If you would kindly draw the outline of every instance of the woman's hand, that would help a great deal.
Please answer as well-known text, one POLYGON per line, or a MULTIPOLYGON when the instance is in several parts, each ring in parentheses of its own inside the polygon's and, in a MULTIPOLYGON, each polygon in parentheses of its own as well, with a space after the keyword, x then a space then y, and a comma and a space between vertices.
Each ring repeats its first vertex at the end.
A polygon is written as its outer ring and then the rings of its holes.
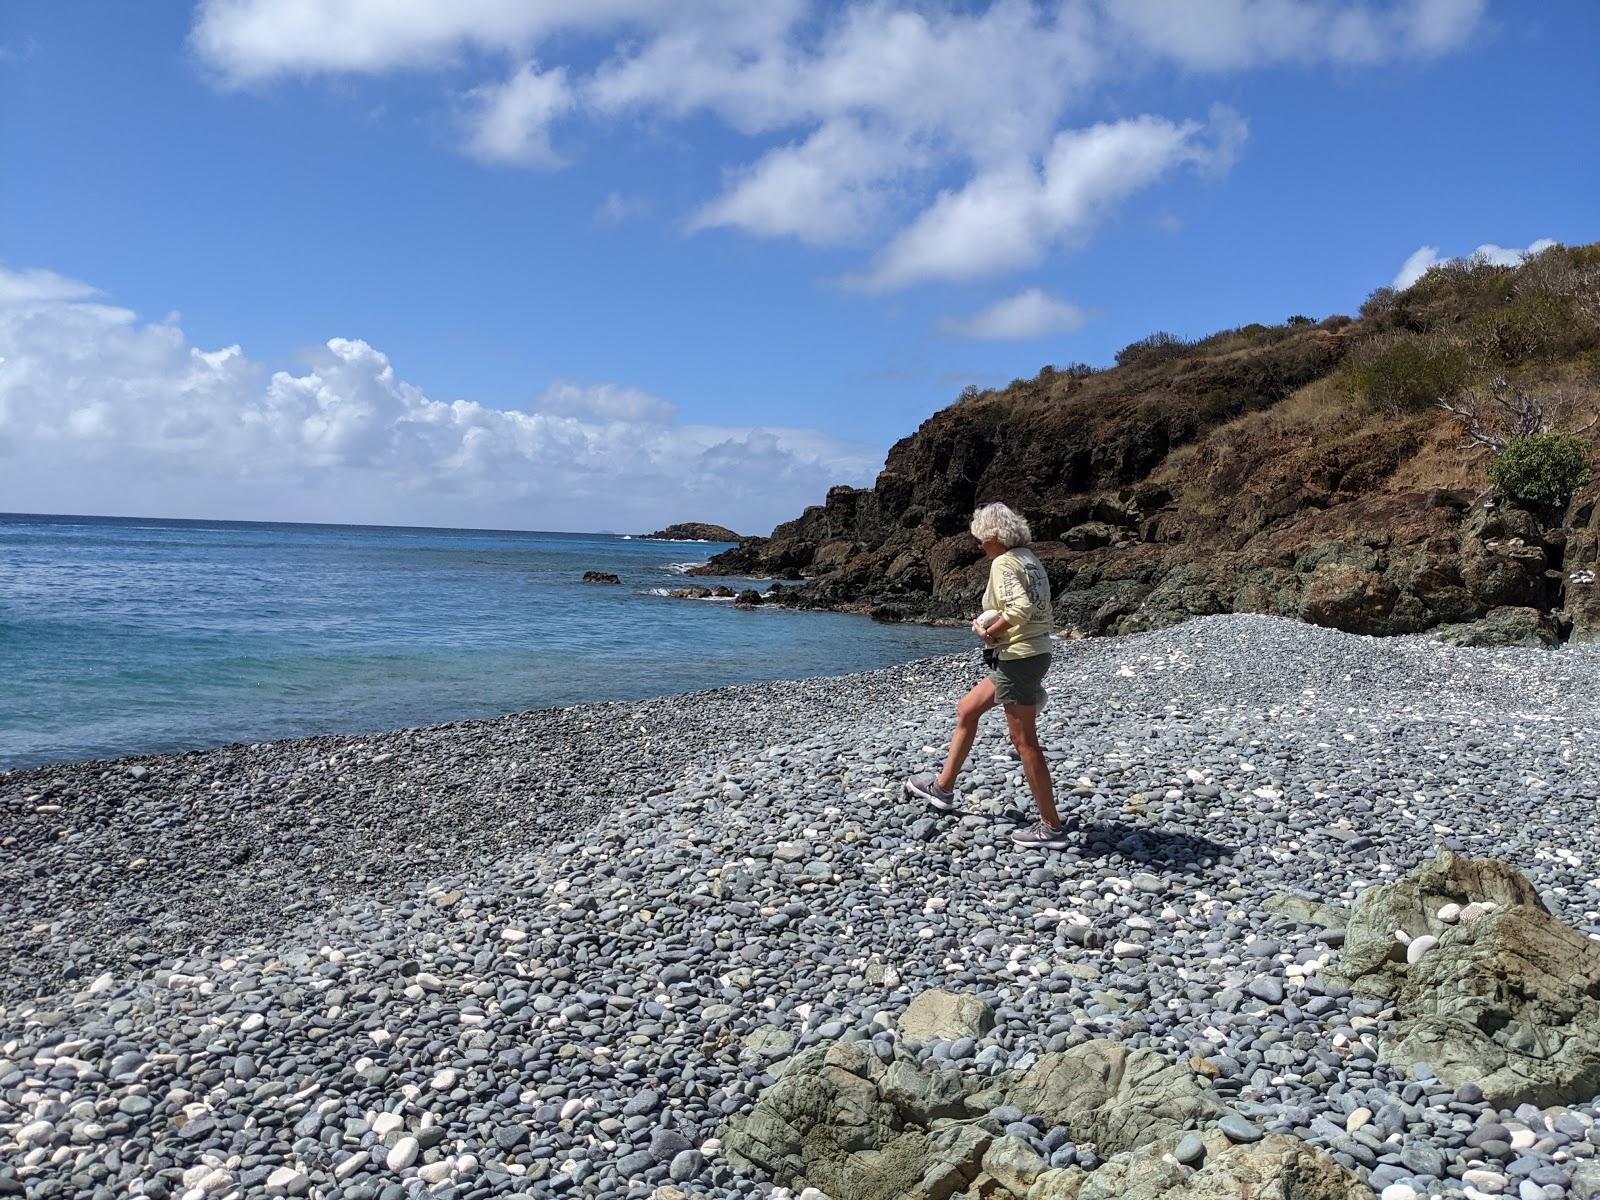
POLYGON ((974 618, 971 624, 972 631, 983 641, 989 640, 989 636, 986 628, 983 624, 980 618, 974 618))

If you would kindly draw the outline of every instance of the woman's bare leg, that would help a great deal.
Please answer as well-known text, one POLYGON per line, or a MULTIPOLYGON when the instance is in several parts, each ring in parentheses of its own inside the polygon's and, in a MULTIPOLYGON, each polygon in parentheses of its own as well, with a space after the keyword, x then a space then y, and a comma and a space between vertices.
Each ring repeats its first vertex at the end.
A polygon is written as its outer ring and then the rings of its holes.
POLYGON ((936 782, 941 789, 952 789, 973 744, 981 716, 995 705, 994 684, 986 677, 971 688, 958 703, 956 725, 951 737, 946 760, 936 782))
POLYGON ((1041 817, 1046 824, 1054 828, 1061 824, 1054 802, 1051 776, 1038 739, 1036 724, 1038 707, 1031 705, 1008 704, 1003 706, 1010 738, 1019 755, 1024 775, 1041 817))

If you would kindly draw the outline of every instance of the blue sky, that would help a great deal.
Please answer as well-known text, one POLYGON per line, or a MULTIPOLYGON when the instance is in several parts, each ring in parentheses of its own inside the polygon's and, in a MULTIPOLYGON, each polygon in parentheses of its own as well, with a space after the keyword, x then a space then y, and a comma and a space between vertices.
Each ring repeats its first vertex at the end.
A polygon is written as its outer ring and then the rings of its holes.
POLYGON ((9 2, 0 23, 0 509, 591 529, 704 517, 762 533, 837 482, 868 483, 888 446, 970 383, 997 385, 1049 362, 1108 362, 1118 347, 1159 327, 1192 336, 1244 322, 1351 310, 1409 259, 1595 238, 1600 172, 1584 132, 1600 119, 1600 7, 1583 0, 1529 6, 1462 1, 1246 0, 963 4, 643 3, 638 0, 209 0, 192 6, 9 2))

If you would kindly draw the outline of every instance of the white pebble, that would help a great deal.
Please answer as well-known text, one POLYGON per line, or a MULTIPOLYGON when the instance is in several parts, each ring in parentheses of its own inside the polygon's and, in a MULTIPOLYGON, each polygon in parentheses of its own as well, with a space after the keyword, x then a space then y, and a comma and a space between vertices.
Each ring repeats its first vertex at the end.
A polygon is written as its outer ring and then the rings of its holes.
POLYGON ((403 1117, 396 1113, 386 1112, 378 1114, 372 1121, 371 1126, 372 1130, 380 1139, 390 1133, 403 1127, 405 1122, 403 1117))
POLYGON ((390 1149, 386 1158, 386 1165, 390 1171, 400 1171, 412 1165, 418 1156, 420 1148, 418 1140, 411 1135, 402 1138, 390 1149))
POLYGON ((1379 1200, 1419 1200, 1418 1193, 1409 1185, 1402 1183, 1392 1183, 1384 1188, 1380 1195, 1379 1200))
POLYGON ((1443 905, 1437 912, 1437 919, 1446 924, 1455 924, 1460 920, 1462 912, 1462 906, 1454 902, 1443 905))
POLYGON ((417 1177, 427 1184, 437 1184, 449 1177, 454 1166, 448 1158, 432 1163, 424 1165, 417 1170, 417 1177))
POLYGON ((1437 938, 1432 935, 1420 935, 1407 945, 1406 956, 1408 964, 1414 964, 1437 943, 1437 938))

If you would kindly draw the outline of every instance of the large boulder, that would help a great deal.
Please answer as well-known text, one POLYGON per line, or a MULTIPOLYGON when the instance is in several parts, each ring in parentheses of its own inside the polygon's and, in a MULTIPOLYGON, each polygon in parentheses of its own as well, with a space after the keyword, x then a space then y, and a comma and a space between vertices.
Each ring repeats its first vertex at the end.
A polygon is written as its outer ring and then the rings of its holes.
POLYGON ((1556 623, 1551 616, 1536 609, 1523 607, 1498 607, 1476 621, 1440 627, 1432 634, 1436 640, 1454 645, 1470 647, 1553 646, 1559 641, 1556 623))
POLYGON ((921 993, 914 998, 899 1021, 901 1033, 908 1038, 923 1040, 933 1037, 952 1039, 968 1036, 978 1037, 989 1031, 994 1025, 993 1011, 980 997, 969 993, 953 993, 938 989, 931 989, 921 993))
POLYGON ((1119 1042, 1098 1039, 1059 1053, 1045 1054, 1018 1079, 1002 1084, 1003 1102, 1070 1128, 1078 1140, 1092 1143, 1108 1154, 1133 1149, 1191 1125, 1215 1122, 1229 1111, 1190 1070, 1176 1066, 1152 1048, 1129 1050, 1119 1042))
POLYGON ((1398 590, 1394 584, 1377 571, 1345 562, 1323 562, 1316 566, 1302 600, 1300 618, 1310 623, 1354 633, 1371 634, 1388 632, 1388 623, 1398 598, 1398 590))
POLYGON ((1504 862, 1470 859, 1446 850, 1396 883, 1366 889, 1353 905, 1343 957, 1335 970, 1357 995, 1386 998, 1394 1004, 1398 1018, 1379 1043, 1384 1059, 1405 1067, 1421 1061, 1448 1084, 1476 1083, 1490 1102, 1506 1109, 1525 1102, 1543 1106, 1588 1101, 1600 1092, 1600 945, 1562 923, 1547 910, 1526 878, 1504 862))
POLYGON ((886 1063, 868 1042, 839 1042, 807 1049, 781 1066, 754 1108, 723 1131, 729 1164, 790 1188, 818 1187, 834 1200, 1356 1200, 1373 1200, 1372 1192, 1320 1150, 1279 1134, 1237 1145, 1215 1126, 1228 1110, 1192 1075, 1147 1049, 1130 1051, 1116 1042, 1094 1042, 1043 1059, 1026 1073, 991 1076, 925 1066, 901 1049, 886 1063), (1098 1169, 1051 1168, 1025 1140, 1005 1134, 998 1110, 1002 1105, 1068 1127, 1076 1142, 1095 1145, 1105 1161, 1098 1169), (1179 1141, 1193 1128, 1203 1129, 1203 1155, 1181 1166, 1174 1155, 1179 1141))
POLYGON ((785 1187, 817 1186, 836 1200, 893 1200, 920 1186, 923 1178, 937 1162, 954 1171, 961 1154, 974 1173, 989 1139, 974 1147, 956 1146, 945 1138, 934 1144, 925 1126, 907 1122, 900 1107, 881 1096, 877 1084, 888 1068, 870 1050, 857 1043, 839 1043, 806 1050, 786 1064, 778 1081, 765 1090, 755 1108, 726 1132, 724 1143, 729 1161, 736 1167, 756 1172, 785 1187))

